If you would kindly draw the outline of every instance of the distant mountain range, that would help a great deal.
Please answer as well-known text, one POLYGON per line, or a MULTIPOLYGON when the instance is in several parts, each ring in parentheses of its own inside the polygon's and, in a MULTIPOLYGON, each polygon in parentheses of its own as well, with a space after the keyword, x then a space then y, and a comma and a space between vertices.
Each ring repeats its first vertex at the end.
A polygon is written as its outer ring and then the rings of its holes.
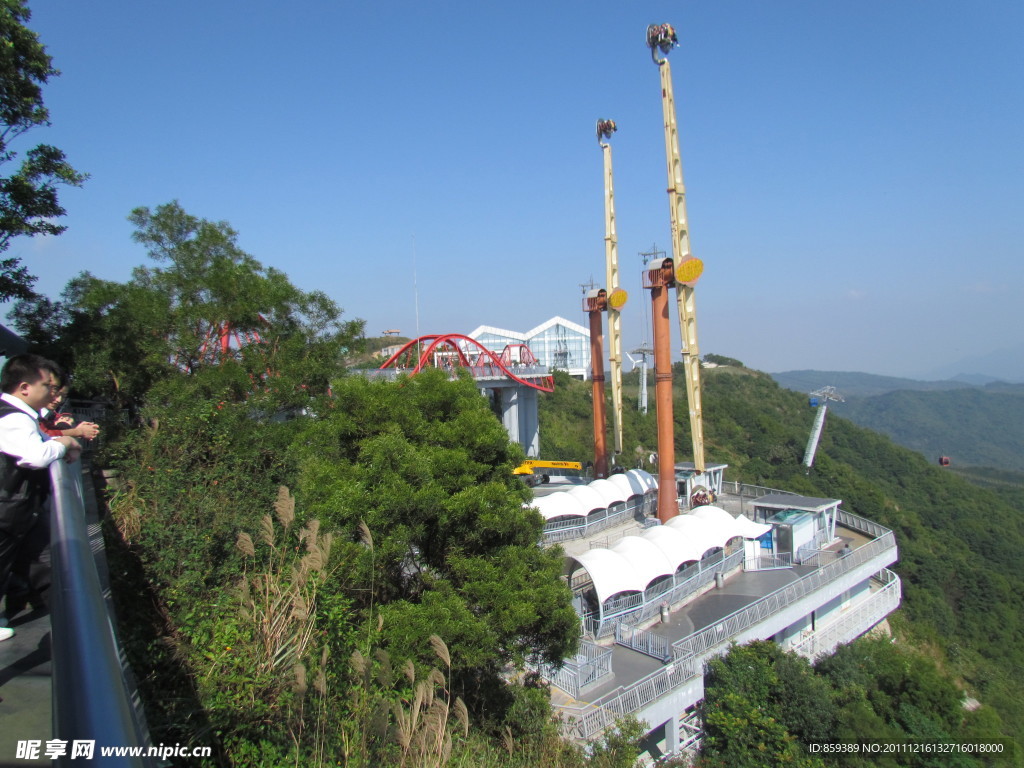
POLYGON ((857 424, 888 435, 896 442, 921 453, 931 460, 947 455, 956 466, 988 467, 1024 472, 1024 384, 993 382, 978 387, 962 380, 922 381, 854 372, 792 371, 770 375, 784 388, 807 393, 828 385, 834 386, 846 401, 830 405, 830 411, 857 424))
POLYGON ((949 362, 928 372, 927 379, 953 379, 978 383, 986 383, 997 380, 1009 382, 1024 383, 1024 343, 1013 346, 949 362))

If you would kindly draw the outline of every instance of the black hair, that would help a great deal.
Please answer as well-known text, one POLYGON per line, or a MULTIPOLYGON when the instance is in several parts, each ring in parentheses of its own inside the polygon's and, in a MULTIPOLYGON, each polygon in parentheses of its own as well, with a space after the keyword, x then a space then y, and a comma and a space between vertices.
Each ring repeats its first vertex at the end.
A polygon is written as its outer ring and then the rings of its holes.
POLYGON ((63 374, 55 363, 39 355, 33 354, 21 354, 7 360, 0 375, 0 388, 4 393, 13 394, 22 382, 36 384, 41 380, 46 372, 63 381, 63 374))

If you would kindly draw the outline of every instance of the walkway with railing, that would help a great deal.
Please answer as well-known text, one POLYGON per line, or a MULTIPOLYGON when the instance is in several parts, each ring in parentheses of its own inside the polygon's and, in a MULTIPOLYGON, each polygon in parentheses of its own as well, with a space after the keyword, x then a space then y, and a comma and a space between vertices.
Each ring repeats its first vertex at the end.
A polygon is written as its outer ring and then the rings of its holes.
POLYGON ((637 495, 632 497, 626 502, 619 502, 605 509, 593 512, 585 517, 575 517, 546 521, 543 530, 543 541, 545 545, 576 539, 585 539, 594 534, 623 523, 633 521, 643 528, 645 517, 655 505, 645 496, 637 495))
MULTIPOLYGON (((47 741, 65 750, 54 760, 57 765, 77 765, 80 760, 72 758, 70 747, 76 742, 91 742, 98 756, 100 746, 148 746, 148 736, 141 713, 132 699, 112 620, 104 594, 99 566, 103 561, 103 546, 89 476, 83 477, 82 464, 57 461, 50 468, 52 486, 51 543, 52 579, 49 614, 37 612, 16 621, 17 635, 0 646, 0 712, 5 726, 0 730, 0 765, 14 764, 16 744, 11 740, 39 740, 39 757, 46 758, 47 741), (34 647, 26 648, 18 640, 36 638, 34 647), (23 677, 32 677, 30 686, 21 685, 23 677), (13 717, 3 711, 13 707, 13 717)), ((142 767, 156 764, 150 757, 103 757, 104 765, 142 767)))
POLYGON ((581 639, 576 656, 569 660, 553 675, 546 675, 551 683, 574 698, 578 698, 585 689, 612 674, 611 660, 612 650, 581 639))
POLYGON ((818 568, 811 573, 784 587, 762 598, 711 626, 697 632, 673 644, 675 658, 697 658, 702 660, 725 648, 731 640, 745 631, 835 581, 842 576, 892 550, 892 560, 895 560, 895 540, 892 531, 887 531, 884 535, 840 558, 818 568))
POLYGON ((847 641, 852 636, 859 636, 874 627, 888 615, 898 608, 901 600, 901 583, 899 577, 890 570, 886 569, 881 572, 879 580, 883 585, 881 589, 871 592, 867 598, 844 610, 838 618, 818 627, 806 637, 790 646, 788 649, 813 661, 819 656, 832 653, 838 645, 847 641))
MULTIPOLYGON (((867 519, 840 511, 837 522, 847 528, 872 537, 869 542, 849 553, 816 558, 813 571, 725 616, 671 644, 671 662, 627 686, 621 686, 582 706, 564 706, 559 709, 567 717, 566 728, 571 737, 589 739, 622 716, 640 711, 662 696, 702 675, 705 662, 712 656, 724 652, 735 638, 811 595, 830 586, 857 569, 876 561, 887 584, 847 620, 824 628, 831 634, 827 640, 822 634, 818 647, 831 640, 832 633, 840 643, 861 634, 898 606, 900 594, 899 580, 883 566, 896 560, 896 542, 891 531, 867 519), (869 626, 864 624, 877 616, 869 626)), ((632 626, 616 630, 616 639, 621 644, 656 658, 666 658, 665 639, 632 626)), ((804 642, 804 654, 809 651, 811 637, 804 642)))

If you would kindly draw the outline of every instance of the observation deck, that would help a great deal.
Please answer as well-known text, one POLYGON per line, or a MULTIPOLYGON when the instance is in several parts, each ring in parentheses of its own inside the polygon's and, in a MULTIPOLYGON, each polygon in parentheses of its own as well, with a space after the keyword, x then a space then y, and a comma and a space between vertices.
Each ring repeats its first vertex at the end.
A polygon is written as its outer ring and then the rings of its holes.
MULTIPOLYGON (((899 558, 893 531, 839 508, 839 500, 834 500, 832 530, 790 555, 760 554, 760 548, 728 545, 642 592, 606 599, 599 620, 581 610, 583 635, 579 652, 559 670, 544 670, 552 686, 552 706, 562 716, 565 735, 578 740, 592 739, 622 716, 632 715, 648 723, 652 756, 676 754, 699 745, 699 724, 695 724, 695 708, 704 695, 703 672, 707 661, 726 652, 731 644, 769 639, 812 660, 870 631, 900 605, 900 579, 888 568, 899 558)), ((806 498, 776 490, 725 483, 715 505, 733 515, 765 516, 765 509, 756 505, 764 498, 781 507, 791 499, 794 513, 828 500, 806 498)), ((648 522, 631 517, 588 538, 561 542, 570 561, 591 548, 613 547, 624 538, 643 534, 648 522)), ((579 611, 583 579, 571 582, 579 611)))

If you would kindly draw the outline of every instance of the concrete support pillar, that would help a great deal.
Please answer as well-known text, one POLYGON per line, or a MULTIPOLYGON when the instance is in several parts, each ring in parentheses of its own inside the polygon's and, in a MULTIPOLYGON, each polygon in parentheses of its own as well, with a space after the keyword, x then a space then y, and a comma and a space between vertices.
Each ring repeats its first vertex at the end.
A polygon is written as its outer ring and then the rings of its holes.
POLYGON ((674 754, 678 752, 681 744, 680 725, 678 716, 667 720, 664 726, 665 730, 665 748, 666 754, 674 754))
POLYGON ((539 436, 538 391, 524 386, 503 386, 494 388, 494 396, 502 422, 511 441, 519 443, 528 457, 535 458, 539 455, 539 436))

